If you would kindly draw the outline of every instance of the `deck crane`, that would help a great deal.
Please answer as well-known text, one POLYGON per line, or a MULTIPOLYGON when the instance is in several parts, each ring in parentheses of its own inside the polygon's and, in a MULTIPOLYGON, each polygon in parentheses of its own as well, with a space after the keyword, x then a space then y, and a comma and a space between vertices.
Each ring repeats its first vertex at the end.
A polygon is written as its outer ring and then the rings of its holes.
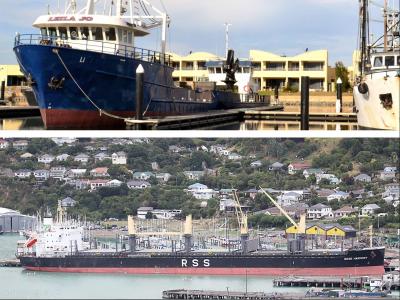
POLYGON ((288 214, 272 197, 261 187, 260 188, 261 190, 271 201, 280 211, 289 221, 294 227, 296 231, 297 229, 297 234, 305 234, 306 232, 306 216, 303 214, 301 215, 299 223, 296 223, 288 214))
POLYGON ((248 251, 247 242, 249 237, 247 216, 243 211, 240 204, 239 198, 236 192, 236 190, 234 190, 232 194, 233 194, 233 199, 235 203, 235 213, 239 224, 241 240, 242 252, 246 254, 248 251))

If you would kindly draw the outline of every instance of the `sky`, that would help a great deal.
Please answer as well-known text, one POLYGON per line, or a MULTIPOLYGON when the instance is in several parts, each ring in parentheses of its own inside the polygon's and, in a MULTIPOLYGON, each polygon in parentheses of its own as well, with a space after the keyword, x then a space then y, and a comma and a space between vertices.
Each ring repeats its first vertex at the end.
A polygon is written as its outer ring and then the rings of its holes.
MULTIPOLYGON (((333 65, 338 61, 343 61, 346 65, 350 65, 353 51, 357 48, 358 22, 358 0, 149 0, 156 6, 162 8, 162 2, 172 20, 168 31, 167 50, 182 55, 186 55, 190 52, 204 51, 223 56, 225 52, 225 22, 231 23, 230 32, 230 48, 234 49, 239 58, 248 58, 250 49, 261 50, 289 56, 301 53, 307 48, 311 50, 327 49, 329 53, 329 64, 333 65)), ((0 64, 11 64, 16 62, 12 50, 15 33, 37 33, 37 29, 30 27, 36 17, 47 12, 47 4, 56 9, 58 0, 0 0, 0 64)), ((136 46, 160 51, 160 30, 154 30, 149 37, 136 39, 136 46)))

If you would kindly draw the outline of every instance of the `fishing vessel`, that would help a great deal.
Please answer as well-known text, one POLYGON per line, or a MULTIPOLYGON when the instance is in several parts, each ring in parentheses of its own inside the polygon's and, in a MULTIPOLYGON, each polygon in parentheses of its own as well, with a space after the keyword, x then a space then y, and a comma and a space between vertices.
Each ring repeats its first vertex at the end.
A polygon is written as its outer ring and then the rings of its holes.
POLYGON ((58 8, 56 13, 49 9, 48 14, 39 16, 32 25, 41 32, 37 34, 16 34, 14 50, 21 69, 33 89, 46 129, 112 129, 125 128, 125 118, 136 116, 136 72, 140 64, 144 71, 143 110, 139 112, 145 117, 200 113, 218 109, 234 108, 240 106, 241 99, 239 94, 228 91, 205 90, 180 88, 175 86, 172 75, 173 70, 171 56, 166 53, 166 37, 170 19, 166 12, 154 6, 147 0, 87 0, 83 7, 78 7, 78 0, 68 0, 64 11, 58 8), (160 52, 137 47, 136 39, 150 34, 151 29, 161 28, 160 52))
MULTIPOLYGON (((34 271, 83 273, 117 273, 140 274, 218 275, 232 275, 277 276, 292 275, 315 276, 349 276, 380 275, 384 274, 384 259, 385 247, 373 247, 362 249, 353 249, 333 250, 323 249, 319 251, 306 249, 304 240, 301 233, 294 239, 289 240, 287 251, 276 251, 259 249, 259 239, 250 239, 247 224, 247 216, 240 211, 237 215, 240 229, 240 248, 234 251, 225 251, 210 249, 198 250, 193 244, 193 229, 191 215, 187 216, 182 231, 171 232, 157 231, 144 232, 137 229, 141 228, 132 216, 128 216, 128 228, 129 238, 127 246, 116 247, 114 251, 84 248, 82 231, 78 229, 74 230, 74 234, 62 234, 58 231, 50 235, 37 235, 34 242, 20 247, 17 252, 21 263, 24 268, 34 271), (177 247, 177 243, 173 243, 169 251, 158 251, 141 247, 141 238, 170 235, 178 236, 183 247, 177 247), (36 248, 35 243, 41 247, 36 248)), ((299 228, 305 229, 300 220, 299 228)))
POLYGON ((384 0, 383 13, 383 17, 384 31, 383 35, 374 41, 370 41, 369 32, 370 17, 369 4, 369 0, 362 0, 360 3, 360 75, 354 88, 354 97, 357 114, 358 123, 361 129, 399 130, 400 72, 400 13, 398 8, 388 8, 387 0, 384 0))

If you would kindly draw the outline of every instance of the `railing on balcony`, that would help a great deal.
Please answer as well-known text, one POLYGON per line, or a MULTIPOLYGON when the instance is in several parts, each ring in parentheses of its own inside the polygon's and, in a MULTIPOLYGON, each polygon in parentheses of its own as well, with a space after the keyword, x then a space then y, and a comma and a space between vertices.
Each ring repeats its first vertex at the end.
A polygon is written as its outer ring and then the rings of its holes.
POLYGON ((82 40, 66 40, 56 36, 46 36, 38 34, 25 34, 23 35, 17 35, 15 38, 14 46, 27 45, 32 45, 53 46, 61 48, 69 48, 102 53, 106 54, 117 55, 122 57, 129 58, 172 66, 172 58, 170 55, 155 51, 131 46, 102 41, 82 40))

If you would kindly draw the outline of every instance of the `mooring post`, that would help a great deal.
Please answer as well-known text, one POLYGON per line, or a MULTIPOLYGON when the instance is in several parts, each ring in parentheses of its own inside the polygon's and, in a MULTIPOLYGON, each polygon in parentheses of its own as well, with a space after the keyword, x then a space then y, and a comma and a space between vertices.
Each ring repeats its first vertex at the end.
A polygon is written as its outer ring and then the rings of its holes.
POLYGON ((1 85, 0 100, 5 100, 5 81, 3 81, 2 80, 1 85))
MULTIPOLYGON (((138 67, 136 70, 136 120, 143 120, 143 108, 144 88, 144 69, 143 67, 140 63, 138 67)), ((139 123, 136 125, 136 129, 138 130, 142 128, 142 127, 139 123)))
POLYGON ((274 91, 275 104, 277 105, 279 102, 279 87, 280 86, 276 85, 274 91))
POLYGON ((342 99, 342 82, 341 78, 338 78, 337 83, 336 89, 337 93, 336 108, 336 113, 341 113, 343 112, 342 109, 343 104, 342 99))
POLYGON ((308 76, 302 76, 301 79, 301 130, 309 130, 309 88, 310 80, 308 76))

